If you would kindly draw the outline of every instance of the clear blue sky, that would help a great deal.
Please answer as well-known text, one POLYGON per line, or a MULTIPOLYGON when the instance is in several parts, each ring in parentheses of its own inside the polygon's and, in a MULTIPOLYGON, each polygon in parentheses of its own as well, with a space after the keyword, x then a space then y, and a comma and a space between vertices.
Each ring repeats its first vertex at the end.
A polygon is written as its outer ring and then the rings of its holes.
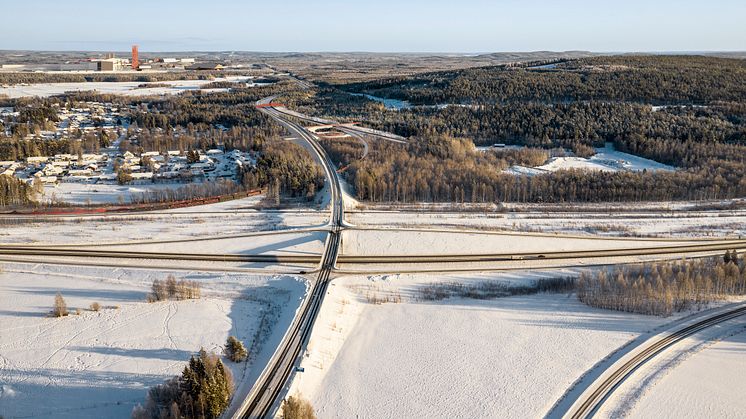
POLYGON ((552 50, 629 51, 667 51, 746 50, 746 0, 614 0, 574 0, 570 1, 530 0, 429 0, 322 0, 318 1, 286 0, 239 1, 235 0, 87 0, 9 0, 0 5, 0 49, 126 51, 132 43, 139 43, 142 51, 218 50, 275 51, 480 52, 552 50))

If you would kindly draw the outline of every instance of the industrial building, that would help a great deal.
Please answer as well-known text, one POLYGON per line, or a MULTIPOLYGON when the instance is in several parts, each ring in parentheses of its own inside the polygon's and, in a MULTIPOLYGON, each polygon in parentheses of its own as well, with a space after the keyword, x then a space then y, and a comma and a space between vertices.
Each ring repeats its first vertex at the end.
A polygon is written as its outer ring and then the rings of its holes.
POLYGON ((129 60, 125 59, 111 57, 106 59, 96 60, 97 64, 97 71, 120 71, 124 69, 129 65, 129 60))

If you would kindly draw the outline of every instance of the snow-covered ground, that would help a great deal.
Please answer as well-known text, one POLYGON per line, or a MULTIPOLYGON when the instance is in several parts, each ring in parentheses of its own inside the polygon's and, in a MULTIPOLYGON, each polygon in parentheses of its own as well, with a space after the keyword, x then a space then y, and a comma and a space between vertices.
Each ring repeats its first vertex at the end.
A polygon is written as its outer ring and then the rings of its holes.
POLYGON ((449 299, 437 302, 418 300, 418 288, 436 282, 456 281, 466 283, 498 279, 523 283, 532 278, 569 274, 563 270, 552 274, 537 272, 444 276, 405 275, 345 277, 334 280, 321 311, 302 362, 305 371, 296 375, 289 392, 310 398, 321 418, 344 417, 541 417, 575 380, 598 361, 633 338, 670 320, 590 308, 578 302, 574 295, 544 294, 485 300, 449 299), (368 302, 372 297, 387 298, 401 303, 372 304, 368 302))
MULTIPOLYGON (((76 244, 89 245, 101 243, 112 243, 150 241, 207 239, 212 238, 224 240, 233 236, 262 231, 309 227, 323 227, 328 219, 328 213, 314 210, 292 211, 258 211, 253 206, 258 198, 253 197, 207 205, 154 212, 114 214, 105 216, 70 216, 48 217, 25 216, 0 218, 0 244, 76 244)), ((276 243, 280 246, 286 246, 281 236, 273 238, 269 236, 264 238, 236 238, 236 245, 243 244, 247 250, 276 243)), ((196 243, 190 252, 220 252, 208 242, 196 243)), ((309 242, 320 239, 314 236, 309 242)), ((276 250, 266 247, 265 251, 276 250)))
POLYGON ((595 171, 606 171, 610 172, 623 171, 656 171, 661 170, 672 171, 676 168, 652 160, 615 150, 612 143, 606 143, 605 147, 596 149, 596 153, 589 158, 577 157, 554 157, 549 159, 545 164, 535 167, 513 166, 507 169, 504 173, 515 174, 533 175, 567 169, 577 169, 595 171))
POLYGON ((469 233, 465 232, 378 230, 343 230, 342 253, 346 255, 433 255, 515 253, 525 252, 576 251, 631 248, 662 246, 672 244, 668 242, 657 242, 650 240, 639 241, 635 240, 578 238, 572 237, 537 236, 529 234, 485 234, 478 232, 469 233))
POLYGON ((150 183, 139 185, 123 185, 103 183, 96 183, 94 184, 86 183, 63 182, 58 184, 51 184, 45 185, 44 193, 40 200, 43 202, 62 202, 74 205, 103 204, 127 204, 131 203, 133 198, 154 191, 183 188, 190 185, 187 183, 150 183))
POLYGON ((361 96, 365 97, 370 100, 378 102, 383 104, 385 108, 393 110, 397 110, 408 109, 412 107, 411 102, 396 99, 384 98, 368 94, 347 92, 349 94, 355 96, 361 96))
POLYGON ((347 212, 348 222, 361 227, 408 228, 424 228, 492 230, 514 232, 526 232, 591 236, 690 237, 731 237, 746 236, 746 210, 702 211, 683 211, 674 207, 657 210, 646 210, 644 204, 633 204, 637 208, 609 207, 588 207, 586 211, 573 212, 571 207, 557 211, 543 211, 541 206, 532 207, 525 211, 518 212, 462 211, 455 210, 438 212, 425 209, 415 212, 366 210, 361 212, 347 212))
POLYGON ((743 396, 743 382, 746 371, 746 319, 736 318, 696 334, 665 352, 636 372, 632 378, 621 385, 599 412, 599 417, 666 418, 702 418, 706 417, 729 418, 746 418, 746 400, 743 396))
POLYGON ((247 364, 230 364, 240 393, 245 393, 263 368, 291 321, 306 289, 305 282, 294 276, 252 276, 224 273, 174 272, 175 277, 199 281, 202 285, 203 298, 196 300, 145 303, 145 296, 153 279, 164 279, 169 272, 4 263, 4 272, 0 276, 0 413, 6 417, 90 418, 109 417, 127 417, 135 404, 144 402, 148 388, 180 373, 189 357, 201 348, 219 353, 228 335, 235 335, 251 349, 253 355, 247 364), (56 292, 61 292, 73 314, 62 318, 48 318, 56 292), (98 313, 88 309, 94 301, 103 307, 98 313))
MULTIPOLYGON (((202 86, 215 81, 249 82, 251 77, 237 76, 229 76, 222 78, 217 78, 213 80, 182 80, 145 83, 141 82, 83 82, 61 83, 45 83, 26 85, 15 85, 7 87, 0 87, 0 95, 4 94, 11 98, 28 97, 34 96, 45 97, 62 94, 71 91, 96 91, 103 94, 118 94, 129 96, 170 95, 192 90, 199 90, 202 86), (167 84, 170 87, 157 87, 137 88, 143 84, 157 84, 167 84)), ((203 91, 228 91, 222 87, 221 89, 206 89, 203 91)), ((248 83, 249 86, 262 85, 262 83, 248 83)))

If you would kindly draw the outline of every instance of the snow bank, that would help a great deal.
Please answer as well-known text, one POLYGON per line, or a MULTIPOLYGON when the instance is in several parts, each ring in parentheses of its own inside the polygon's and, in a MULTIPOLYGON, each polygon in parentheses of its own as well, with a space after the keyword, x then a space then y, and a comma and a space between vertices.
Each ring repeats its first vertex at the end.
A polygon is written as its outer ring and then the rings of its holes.
POLYGON ((203 206, 155 212, 115 214, 103 216, 69 216, 40 218, 22 216, 5 219, 0 230, 0 243, 7 244, 53 243, 58 244, 78 243, 82 245, 101 243, 128 243, 157 240, 187 240, 215 238, 218 242, 200 242, 189 249, 189 253, 202 252, 226 252, 217 246, 220 242, 231 241, 231 246, 240 251, 248 251, 252 248, 267 251, 289 246, 303 246, 305 251, 321 251, 323 237, 314 236, 307 239, 300 237, 291 238, 294 242, 289 244, 282 235, 259 237, 234 237, 256 232, 301 227, 320 227, 326 224, 328 213, 312 211, 260 212, 249 208, 254 202, 254 197, 203 206))
MULTIPOLYGON (((482 254, 534 252, 573 251, 650 247, 671 245, 671 242, 658 242, 650 240, 641 241, 618 239, 600 239, 573 237, 557 237, 526 234, 483 234, 479 232, 468 232, 413 230, 347 230, 343 231, 342 253, 346 255, 437 255, 442 254, 449 255, 482 254)), ((687 243, 681 242, 681 246, 687 243)))

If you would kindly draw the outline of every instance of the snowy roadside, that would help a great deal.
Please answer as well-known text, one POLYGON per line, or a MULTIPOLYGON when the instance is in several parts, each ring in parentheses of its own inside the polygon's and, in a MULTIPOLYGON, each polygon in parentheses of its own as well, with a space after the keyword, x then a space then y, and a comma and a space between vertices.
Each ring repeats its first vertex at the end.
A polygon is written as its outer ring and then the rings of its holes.
MULTIPOLYGON (((641 367, 634 375, 620 385, 598 412, 598 417, 650 417, 651 412, 657 412, 656 416, 676 418, 723 417, 742 417, 746 412, 746 404, 739 390, 746 361, 741 357, 746 347, 746 320, 739 317, 706 329, 686 338, 641 367)), ((713 315, 736 307, 736 304, 721 303, 708 310, 688 316, 666 327, 658 336, 693 323, 707 315, 713 315)), ((646 344, 634 347, 614 364, 617 365, 630 357, 646 346, 646 344)))

